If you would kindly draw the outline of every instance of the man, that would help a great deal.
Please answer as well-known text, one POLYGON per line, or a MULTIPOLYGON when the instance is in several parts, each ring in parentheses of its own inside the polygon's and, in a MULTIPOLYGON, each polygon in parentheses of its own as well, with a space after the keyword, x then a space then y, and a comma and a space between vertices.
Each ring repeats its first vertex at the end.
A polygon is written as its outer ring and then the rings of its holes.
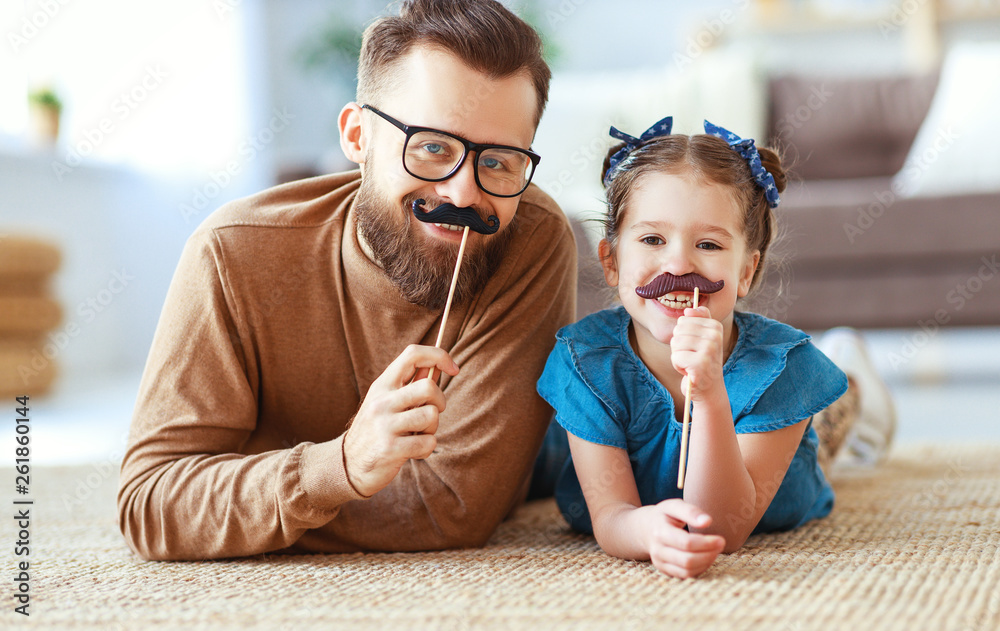
POLYGON ((553 201, 529 183, 536 162, 529 149, 547 97, 549 75, 535 32, 495 1, 412 0, 403 3, 399 16, 381 19, 366 29, 359 69, 358 102, 346 105, 339 117, 342 148, 361 170, 290 183, 228 205, 214 213, 189 239, 170 289, 141 385, 119 488, 119 525, 132 549, 149 559, 197 559, 241 556, 273 551, 419 550, 482 545, 525 493, 530 468, 552 412, 534 390, 557 329, 573 320, 576 258, 571 228, 553 201), (471 210, 483 220, 495 215, 501 227, 493 236, 471 233, 441 349, 433 348, 462 233, 450 225, 417 222, 414 213, 431 211, 445 203, 471 210), (432 367, 441 380, 424 378, 432 367))

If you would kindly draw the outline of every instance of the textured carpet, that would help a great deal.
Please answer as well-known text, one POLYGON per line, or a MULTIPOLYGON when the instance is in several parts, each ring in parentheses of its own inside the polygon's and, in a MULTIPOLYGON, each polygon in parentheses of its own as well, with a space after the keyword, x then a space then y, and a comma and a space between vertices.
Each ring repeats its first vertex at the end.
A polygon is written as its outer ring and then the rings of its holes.
POLYGON ((111 464, 35 471, 32 478, 31 617, 13 614, 12 583, 14 526, 3 518, 4 580, 0 628, 115 629, 463 629, 631 629, 642 628, 807 630, 811 629, 988 630, 1000 628, 1000 445, 988 446, 906 447, 875 471, 841 471, 835 483, 839 501, 831 516, 791 533, 753 537, 738 553, 720 558, 702 578, 686 581, 664 577, 646 563, 621 561, 603 554, 592 539, 570 533, 551 501, 530 503, 503 525, 484 549, 431 553, 261 557, 227 562, 167 563, 144 562, 131 555, 118 532, 115 517, 116 468, 111 464))

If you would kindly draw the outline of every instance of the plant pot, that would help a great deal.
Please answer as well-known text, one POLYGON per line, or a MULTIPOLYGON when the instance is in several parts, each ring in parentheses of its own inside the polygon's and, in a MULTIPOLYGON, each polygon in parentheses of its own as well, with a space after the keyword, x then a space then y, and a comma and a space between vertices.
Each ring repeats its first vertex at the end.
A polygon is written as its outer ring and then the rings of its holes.
POLYGON ((47 146, 51 146, 56 144, 59 135, 60 121, 60 110, 57 108, 39 105, 32 105, 30 108, 30 115, 32 120, 33 134, 36 141, 40 144, 47 146))

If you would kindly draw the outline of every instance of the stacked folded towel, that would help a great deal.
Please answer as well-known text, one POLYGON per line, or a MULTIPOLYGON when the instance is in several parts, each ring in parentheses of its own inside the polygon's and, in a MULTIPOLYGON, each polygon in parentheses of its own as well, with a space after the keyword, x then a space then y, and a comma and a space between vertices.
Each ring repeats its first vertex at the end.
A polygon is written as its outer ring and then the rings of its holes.
POLYGON ((58 353, 62 350, 54 343, 52 332, 61 323, 62 309, 51 293, 50 278, 59 267, 61 257, 59 249, 50 243, 32 238, 0 234, 0 396, 38 395, 48 390, 56 377, 58 353))

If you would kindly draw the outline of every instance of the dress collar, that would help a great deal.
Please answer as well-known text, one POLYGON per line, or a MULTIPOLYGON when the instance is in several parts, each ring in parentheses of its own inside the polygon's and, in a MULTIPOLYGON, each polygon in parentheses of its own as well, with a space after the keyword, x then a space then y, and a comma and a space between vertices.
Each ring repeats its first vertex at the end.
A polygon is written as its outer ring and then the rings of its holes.
MULTIPOLYGON (((735 312, 733 320, 737 331, 737 337, 733 349, 723 367, 723 375, 734 419, 749 411, 784 369, 791 349, 806 343, 810 339, 808 335, 790 326, 753 313, 735 312)), ((618 320, 617 333, 617 343, 633 363, 637 375, 649 382, 651 388, 667 401, 669 408, 673 410, 673 400, 666 388, 655 378, 630 345, 628 331, 632 318, 623 306, 614 309, 618 320)))

